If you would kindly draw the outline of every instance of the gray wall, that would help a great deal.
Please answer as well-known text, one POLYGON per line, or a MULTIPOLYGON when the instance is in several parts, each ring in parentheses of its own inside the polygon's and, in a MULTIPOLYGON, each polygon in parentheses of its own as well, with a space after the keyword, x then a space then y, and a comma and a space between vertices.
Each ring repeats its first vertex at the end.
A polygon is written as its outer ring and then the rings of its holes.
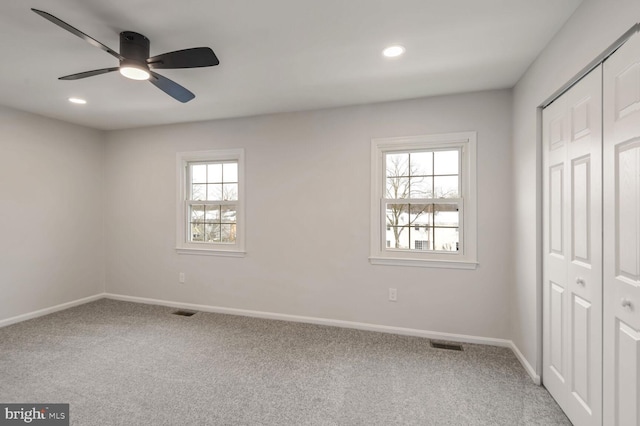
POLYGON ((103 261, 104 253, 102 197, 104 193, 103 178, 104 136, 101 132, 6 108, 0 106, 0 127, 2 131, 0 149, 0 320, 14 317, 100 293, 104 291, 103 261))
POLYGON ((512 275, 510 238, 511 224, 511 91, 503 90, 361 106, 108 132, 106 150, 106 290, 117 294, 285 314, 307 316, 495 338, 509 338, 508 301, 512 275), (478 238, 479 268, 472 271, 369 265, 370 142, 372 138, 466 131, 478 131, 478 238), (178 255, 175 250, 176 208, 176 152, 241 147, 246 149, 246 258, 178 255), (387 287, 398 288, 398 303, 387 301, 387 287), (178 284, 178 272, 186 273, 186 284, 178 284))

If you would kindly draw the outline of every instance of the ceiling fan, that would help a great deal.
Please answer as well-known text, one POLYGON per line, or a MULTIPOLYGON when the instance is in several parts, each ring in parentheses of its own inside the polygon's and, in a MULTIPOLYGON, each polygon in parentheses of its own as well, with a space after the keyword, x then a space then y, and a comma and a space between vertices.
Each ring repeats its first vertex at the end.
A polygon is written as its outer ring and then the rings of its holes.
POLYGON ((32 11, 84 40, 90 44, 106 52, 119 59, 120 63, 119 67, 104 68, 60 77, 59 80, 75 80, 111 72, 118 71, 125 77, 136 80, 148 80, 158 88, 178 101, 186 103, 196 96, 184 87, 165 77, 153 71, 155 69, 169 69, 207 67, 218 65, 219 61, 212 49, 205 47, 200 47, 180 50, 149 57, 150 41, 144 35, 126 30, 120 33, 120 53, 115 51, 47 12, 31 8, 32 11))

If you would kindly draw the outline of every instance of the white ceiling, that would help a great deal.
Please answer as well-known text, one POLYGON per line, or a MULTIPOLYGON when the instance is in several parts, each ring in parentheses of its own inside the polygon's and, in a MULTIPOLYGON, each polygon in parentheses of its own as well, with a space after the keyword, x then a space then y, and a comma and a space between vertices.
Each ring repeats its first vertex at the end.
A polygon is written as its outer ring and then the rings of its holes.
POLYGON ((99 129, 113 129, 349 105, 491 89, 512 87, 530 64, 577 7, 582 0, 126 0, 4 0, 0 2, 0 103, 11 107, 99 129), (222 63, 212 68, 165 70, 159 72, 194 92, 197 97, 186 105, 174 100, 149 83, 128 80, 116 72, 73 81, 58 81, 59 76, 118 65, 116 59, 30 11, 31 7, 47 11, 118 52, 120 30, 141 32, 151 40, 151 55, 191 47, 210 46, 222 63), (381 49, 396 42, 407 47, 405 56, 393 60, 382 58, 381 49), (81 106, 68 103, 69 96, 85 97, 89 104, 81 106))

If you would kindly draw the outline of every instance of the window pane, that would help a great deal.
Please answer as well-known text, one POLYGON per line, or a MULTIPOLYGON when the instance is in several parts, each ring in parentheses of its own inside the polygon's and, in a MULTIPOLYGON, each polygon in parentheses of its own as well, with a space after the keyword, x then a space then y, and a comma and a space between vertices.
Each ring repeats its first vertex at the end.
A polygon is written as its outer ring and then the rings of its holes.
POLYGON ((433 152, 417 152, 411 153, 410 160, 410 165, 411 175, 415 176, 418 175, 433 175, 433 152))
POLYGON ((434 174, 437 175, 458 174, 458 159, 459 151, 455 150, 456 151, 434 151, 434 174))
POLYGON ((234 243, 236 240, 236 225, 234 224, 222 224, 220 230, 221 228, 221 237, 220 241, 223 242, 234 243))
POLYGON ((206 167, 208 167, 208 171, 207 182, 210 183, 221 183, 222 181, 222 164, 218 163, 213 163, 215 164, 210 164, 206 167))
POLYGON ((207 166, 202 164, 194 164, 192 165, 191 166, 191 183, 206 183, 206 178, 207 166))
POLYGON ((386 154, 386 176, 388 177, 409 176, 409 153, 394 153, 392 154, 386 154))
POLYGON ((205 206, 201 205, 192 205, 191 207, 190 218, 191 216, 190 222, 195 223, 202 223, 204 219, 205 206))
POLYGON ((416 239, 414 242, 414 249, 417 250, 431 250, 430 241, 426 240, 420 240, 416 239))
POLYGON ((409 249, 409 227, 405 226, 403 227, 391 227, 389 231, 386 231, 386 240, 389 242, 388 245, 389 248, 403 249, 409 249))
POLYGON ((416 226, 431 224, 433 221, 432 216, 433 206, 432 204, 410 204, 410 224, 416 226))
POLYGON ((434 176, 434 182, 435 198, 459 198, 458 183, 458 176, 434 176))
POLYGON ((435 216, 434 214, 435 223, 434 221, 435 226, 444 226, 459 227, 459 213, 457 205, 453 204, 441 204, 439 205, 435 205, 435 216))
POLYGON ((220 221, 220 206, 206 206, 205 215, 205 221, 208 223, 219 223, 220 221))
POLYGON ((220 242, 220 225, 218 224, 206 224, 205 227, 205 234, 204 241, 207 242, 220 242))
POLYGON ((401 199, 408 198, 409 194, 409 177, 403 177, 401 178, 386 178, 387 183, 386 188, 387 193, 386 198, 395 199, 401 199))
POLYGON ((394 226, 409 225, 409 213, 408 215, 409 208, 409 204, 387 204, 386 209, 386 222, 387 226, 394 226))
POLYGON ((435 250, 440 251, 448 251, 453 252, 458 251, 458 228, 434 228, 434 244, 435 250))
POLYGON ((223 166, 223 182, 238 182, 238 168, 237 163, 224 163, 223 166))
POLYGON ((191 200, 205 200, 206 198, 206 184, 194 184, 193 183, 192 188, 191 200))
POLYGON ((208 184, 207 187, 207 200, 212 201, 218 201, 222 200, 222 189, 223 185, 221 184, 208 184))
POLYGON ((422 230, 427 228, 432 225, 433 221, 433 214, 429 212, 425 212, 416 218, 412 224, 415 227, 419 227, 421 231, 422 230))
POLYGON ((197 224, 191 223, 190 226, 190 241, 200 242, 205 240, 204 239, 203 224, 197 224))
POLYGON ((222 211, 221 222, 224 223, 236 223, 237 219, 237 215, 236 208, 233 206, 222 206, 221 211, 222 211))
POLYGON ((410 187, 410 198, 433 198, 433 177, 412 177, 410 180, 411 189, 410 187))
POLYGON ((222 199, 225 200, 230 201, 239 199, 238 198, 238 184, 233 183, 235 184, 223 184, 222 187, 222 199))

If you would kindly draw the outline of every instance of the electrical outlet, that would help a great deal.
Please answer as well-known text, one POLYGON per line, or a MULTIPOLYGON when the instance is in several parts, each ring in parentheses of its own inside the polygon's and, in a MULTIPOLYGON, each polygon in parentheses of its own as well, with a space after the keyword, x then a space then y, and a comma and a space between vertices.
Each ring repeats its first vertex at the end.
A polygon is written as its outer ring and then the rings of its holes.
POLYGON ((184 284, 185 282, 185 273, 181 272, 179 274, 179 283, 184 284))
POLYGON ((389 288, 388 291, 388 295, 389 301, 396 302, 397 300, 397 289, 395 288, 389 288))

